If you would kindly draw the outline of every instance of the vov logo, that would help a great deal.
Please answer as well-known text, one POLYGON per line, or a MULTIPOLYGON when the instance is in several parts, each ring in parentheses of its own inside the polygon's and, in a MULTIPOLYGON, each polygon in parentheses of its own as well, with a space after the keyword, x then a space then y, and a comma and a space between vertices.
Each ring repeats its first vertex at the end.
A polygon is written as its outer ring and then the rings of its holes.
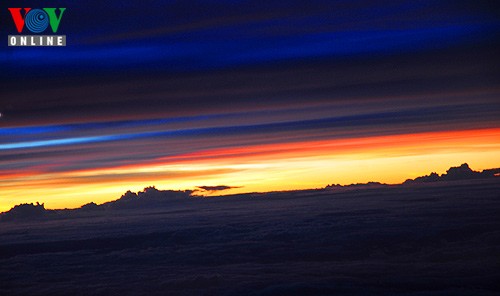
MULTIPOLYGON (((59 29, 66 8, 8 8, 13 20, 18 33, 29 32, 36 34, 57 33, 59 29)), ((66 46, 66 35, 8 35, 8 46, 66 46)))

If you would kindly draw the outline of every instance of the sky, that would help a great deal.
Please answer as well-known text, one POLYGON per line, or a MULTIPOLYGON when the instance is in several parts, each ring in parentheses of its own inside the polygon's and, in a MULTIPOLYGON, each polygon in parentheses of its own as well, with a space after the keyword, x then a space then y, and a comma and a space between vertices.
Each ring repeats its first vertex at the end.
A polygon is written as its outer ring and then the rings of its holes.
POLYGON ((18 34, 8 7, 66 7, 57 35, 66 35, 67 47, 8 47, 6 41, 0 45, 0 212, 17 204, 36 201, 44 202, 47 208, 75 208, 92 201, 98 203, 116 199, 127 190, 138 191, 150 185, 160 189, 197 190, 197 194, 226 194, 312 188, 320 188, 333 183, 346 184, 376 181, 394 184, 432 172, 444 173, 447 168, 466 162, 476 171, 500 166, 500 5, 495 1, 148 1, 18 1, 2 4, 0 10, 0 38, 18 34), (202 188, 226 189, 208 191, 202 188))

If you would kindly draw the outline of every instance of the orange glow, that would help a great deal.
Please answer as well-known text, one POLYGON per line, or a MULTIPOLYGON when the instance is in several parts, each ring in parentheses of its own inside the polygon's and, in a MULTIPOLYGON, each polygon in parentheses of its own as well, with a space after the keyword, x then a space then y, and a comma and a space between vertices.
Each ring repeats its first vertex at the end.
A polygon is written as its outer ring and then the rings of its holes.
POLYGON ((468 162, 473 169, 478 170, 500 166, 500 128, 437 132, 344 139, 271 144, 209 150, 168 157, 163 157, 151 162, 116 167, 53 173, 45 172, 43 167, 38 167, 29 172, 9 171, 1 173, 0 184, 2 190, 0 198, 0 211, 4 211, 21 202, 45 202, 47 208, 78 207, 85 203, 92 201, 99 203, 116 199, 127 190, 138 191, 149 185, 154 185, 160 189, 193 189, 197 186, 227 185, 241 187, 223 191, 224 194, 259 191, 285 190, 323 187, 332 183, 347 184, 360 182, 377 181, 388 183, 399 183, 408 178, 412 178, 432 172, 444 173, 448 167, 468 162))

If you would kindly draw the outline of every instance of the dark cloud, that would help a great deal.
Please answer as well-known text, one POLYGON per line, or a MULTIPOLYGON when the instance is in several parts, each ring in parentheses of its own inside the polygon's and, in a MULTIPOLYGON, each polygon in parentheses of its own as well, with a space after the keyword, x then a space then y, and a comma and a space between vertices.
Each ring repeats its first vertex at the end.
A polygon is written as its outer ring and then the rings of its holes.
POLYGON ((410 186, 336 192, 323 190, 225 197, 221 203, 216 199, 195 199, 178 206, 170 204, 148 209, 120 210, 110 215, 105 212, 90 212, 80 218, 27 223, 1 223, 0 232, 0 294, 5 295, 111 295, 201 295, 206 294, 249 295, 375 295, 394 294, 497 295, 498 244, 500 221, 499 187, 498 182, 480 183, 457 186, 430 186, 416 190, 410 186))
POLYGON ((199 188, 205 191, 215 192, 216 191, 222 191, 230 189, 238 188, 242 188, 240 187, 229 186, 223 185, 220 185, 216 186, 200 186, 196 187, 199 188))
POLYGON ((404 182, 406 184, 431 183, 435 182, 452 181, 456 181, 486 179, 485 180, 498 178, 498 173, 500 172, 500 168, 488 169, 481 172, 475 171, 471 169, 467 163, 465 163, 460 166, 452 167, 446 171, 448 172, 441 175, 434 172, 430 174, 425 176, 421 176, 414 179, 409 179, 404 182))
POLYGON ((17 205, 8 211, 4 213, 0 213, 0 221, 26 221, 41 220, 47 218, 48 211, 45 209, 44 204, 39 204, 38 202, 35 204, 32 203, 28 204, 23 204, 17 205))

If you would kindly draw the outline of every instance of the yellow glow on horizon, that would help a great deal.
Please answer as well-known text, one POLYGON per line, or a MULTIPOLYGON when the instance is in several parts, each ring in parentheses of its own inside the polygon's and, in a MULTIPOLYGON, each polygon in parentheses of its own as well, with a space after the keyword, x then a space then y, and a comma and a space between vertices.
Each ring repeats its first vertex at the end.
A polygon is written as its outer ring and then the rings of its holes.
POLYGON ((342 184, 361 183, 372 181, 394 184, 402 182, 407 179, 435 172, 442 174, 451 166, 456 166, 466 162, 476 171, 500 166, 500 128, 488 129, 399 135, 274 144, 209 150, 172 157, 164 157, 154 162, 110 168, 54 173, 21 174, 3 175, 0 184, 2 190, 0 198, 0 211, 6 211, 18 203, 44 202, 47 208, 75 208, 92 201, 98 203, 117 199, 128 190, 137 192, 148 186, 155 186, 159 189, 183 190, 194 189, 198 186, 210 186, 225 185, 242 187, 223 191, 216 194, 235 194, 235 193, 318 188, 334 183, 342 184))

